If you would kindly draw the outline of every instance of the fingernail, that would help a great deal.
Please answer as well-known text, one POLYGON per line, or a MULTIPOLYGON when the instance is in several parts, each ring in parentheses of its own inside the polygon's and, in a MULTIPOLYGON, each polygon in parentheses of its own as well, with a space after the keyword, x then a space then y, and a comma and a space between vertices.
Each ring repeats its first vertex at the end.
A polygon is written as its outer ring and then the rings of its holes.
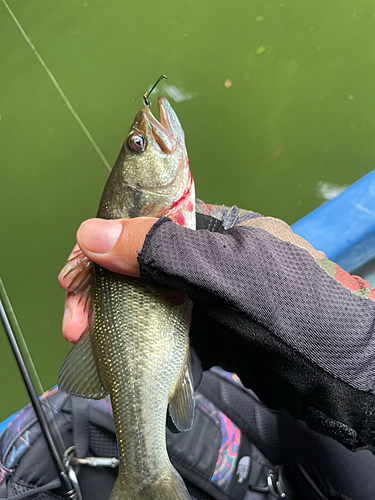
POLYGON ((122 225, 116 221, 112 221, 99 219, 89 219, 82 224, 79 229, 77 234, 77 238, 79 241, 80 247, 92 253, 101 254, 109 252, 115 245, 122 231, 122 225))
POLYGON ((63 317, 62 326, 63 330, 65 329, 68 323, 71 319, 71 313, 69 309, 70 308, 65 308, 63 317))

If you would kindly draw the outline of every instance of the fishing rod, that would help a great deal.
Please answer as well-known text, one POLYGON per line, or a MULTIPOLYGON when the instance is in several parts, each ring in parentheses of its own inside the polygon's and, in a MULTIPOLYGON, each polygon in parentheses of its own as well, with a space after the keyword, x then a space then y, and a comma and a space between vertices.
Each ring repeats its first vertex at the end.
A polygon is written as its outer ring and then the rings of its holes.
POLYGON ((32 405, 38 420, 52 458, 62 486, 64 490, 66 498, 70 500, 81 500, 82 498, 77 479, 73 469, 65 467, 62 456, 58 448, 50 427, 45 415, 40 401, 29 371, 25 362, 13 330, 5 305, 11 305, 3 283, 0 277, 0 316, 8 339, 20 371, 32 405))

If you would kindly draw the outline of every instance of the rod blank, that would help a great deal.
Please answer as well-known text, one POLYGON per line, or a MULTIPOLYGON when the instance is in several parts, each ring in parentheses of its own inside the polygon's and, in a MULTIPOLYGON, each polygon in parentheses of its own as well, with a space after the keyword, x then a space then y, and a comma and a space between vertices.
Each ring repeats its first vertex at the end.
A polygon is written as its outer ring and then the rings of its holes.
POLYGON ((67 475, 62 458, 50 429, 36 390, 22 355, 3 303, 3 296, 6 292, 0 280, 0 312, 1 319, 8 339, 16 360, 33 407, 40 425, 59 477, 66 496, 71 499, 76 498, 75 491, 67 475))

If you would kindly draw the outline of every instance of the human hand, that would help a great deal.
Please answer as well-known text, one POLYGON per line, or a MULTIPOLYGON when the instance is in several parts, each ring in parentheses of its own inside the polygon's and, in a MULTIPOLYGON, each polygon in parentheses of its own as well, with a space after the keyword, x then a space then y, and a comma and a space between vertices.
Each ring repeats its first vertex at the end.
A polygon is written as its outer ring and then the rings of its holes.
POLYGON ((78 255, 81 250, 86 258, 82 259, 78 266, 76 261, 68 261, 60 273, 58 279, 60 286, 67 291, 65 302, 65 308, 63 320, 63 334, 65 338, 73 343, 77 341, 87 325, 87 313, 84 309, 84 301, 78 303, 81 294, 73 295, 79 284, 90 272, 90 266, 86 267, 90 260, 114 272, 134 277, 139 277, 139 269, 137 259, 137 252, 141 251, 146 236, 152 226, 158 219, 141 217, 142 218, 112 220, 96 219, 90 219, 82 223, 77 232, 77 244, 70 255, 69 260, 78 255))

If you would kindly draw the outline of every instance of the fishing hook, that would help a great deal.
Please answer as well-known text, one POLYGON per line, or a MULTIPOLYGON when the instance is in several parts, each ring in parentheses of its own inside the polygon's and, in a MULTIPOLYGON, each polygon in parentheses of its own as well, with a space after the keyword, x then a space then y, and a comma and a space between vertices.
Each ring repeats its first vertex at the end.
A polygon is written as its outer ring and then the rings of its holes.
POLYGON ((137 99, 142 96, 144 100, 145 105, 149 107, 150 107, 150 103, 148 98, 152 92, 158 84, 162 79, 167 79, 167 76, 165 75, 161 75, 153 86, 150 91, 140 95, 137 98, 133 99, 133 102, 137 99))

